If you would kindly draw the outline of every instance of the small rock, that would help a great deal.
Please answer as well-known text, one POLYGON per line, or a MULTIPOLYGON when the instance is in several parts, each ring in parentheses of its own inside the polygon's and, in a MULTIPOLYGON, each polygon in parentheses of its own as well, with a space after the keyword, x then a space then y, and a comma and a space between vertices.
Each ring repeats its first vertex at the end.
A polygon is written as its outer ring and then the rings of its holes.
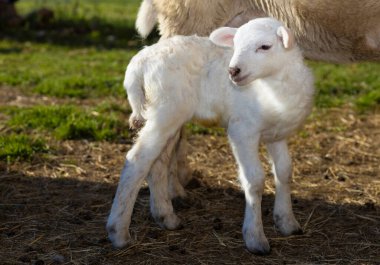
POLYGON ((57 254, 52 257, 52 261, 56 264, 61 264, 65 262, 65 260, 64 256, 60 255, 61 254, 57 254))

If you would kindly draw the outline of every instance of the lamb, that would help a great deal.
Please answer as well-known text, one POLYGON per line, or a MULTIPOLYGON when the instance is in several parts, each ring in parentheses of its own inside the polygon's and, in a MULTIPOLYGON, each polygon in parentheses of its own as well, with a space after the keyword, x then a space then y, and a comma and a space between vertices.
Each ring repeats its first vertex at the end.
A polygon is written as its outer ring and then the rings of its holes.
POLYGON ((225 26, 238 26, 253 18, 271 16, 281 21, 293 31, 296 39, 304 53, 304 56, 310 59, 341 63, 356 61, 380 61, 380 0, 368 0, 360 1, 352 0, 338 1, 320 0, 316 1, 300 0, 211 0, 207 1, 201 0, 143 0, 136 22, 136 26, 141 36, 146 37, 153 28, 157 20, 161 36, 165 38, 176 35, 186 35, 197 34, 201 36, 205 36, 218 27, 225 26))
POLYGON ((290 183, 292 172, 291 160, 287 146, 286 138, 299 128, 311 111, 314 91, 312 74, 304 64, 300 50, 296 45, 292 32, 278 21, 272 18, 258 18, 238 28, 223 27, 213 31, 209 38, 194 36, 178 36, 164 40, 141 51, 131 60, 127 68, 124 83, 133 112, 134 119, 144 119, 145 123, 140 131, 136 142, 128 152, 106 227, 111 241, 115 247, 124 247, 130 240, 129 228, 133 208, 138 191, 144 179, 148 177, 149 187, 151 191, 151 211, 154 218, 166 229, 176 229, 181 222, 175 214, 168 193, 168 174, 166 165, 173 154, 183 124, 192 119, 217 122, 226 128, 230 143, 239 168, 239 177, 246 196, 246 205, 243 229, 243 234, 246 246, 252 253, 267 254, 271 249, 264 233, 261 216, 261 201, 264 183, 264 173, 258 155, 258 149, 261 139, 266 145, 273 165, 276 187, 276 194, 274 206, 274 222, 283 235, 299 234, 302 230, 293 213, 291 204, 290 183), (149 174, 156 171, 160 174, 149 174))

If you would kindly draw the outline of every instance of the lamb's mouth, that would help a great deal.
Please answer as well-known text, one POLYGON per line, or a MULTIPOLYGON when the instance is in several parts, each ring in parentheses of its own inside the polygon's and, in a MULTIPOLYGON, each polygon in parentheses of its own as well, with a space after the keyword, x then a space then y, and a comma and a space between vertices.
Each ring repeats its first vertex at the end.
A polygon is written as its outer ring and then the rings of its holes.
POLYGON ((242 86, 246 85, 250 82, 248 76, 249 78, 250 74, 245 74, 247 75, 232 77, 230 75, 230 78, 234 84, 239 85, 237 86, 242 86))

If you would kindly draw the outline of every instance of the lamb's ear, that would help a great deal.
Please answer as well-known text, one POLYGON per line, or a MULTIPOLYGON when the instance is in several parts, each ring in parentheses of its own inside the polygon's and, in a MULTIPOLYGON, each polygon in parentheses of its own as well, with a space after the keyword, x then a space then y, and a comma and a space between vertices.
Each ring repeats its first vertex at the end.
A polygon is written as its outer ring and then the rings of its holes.
POLYGON ((233 47, 233 39, 236 33, 237 29, 237 28, 226 27, 222 27, 215 30, 210 34, 209 39, 215 44, 219 46, 226 47, 233 47))
POLYGON ((286 49, 290 49, 294 47, 295 41, 293 33, 287 28, 283 26, 280 26, 277 30, 277 34, 280 38, 285 48, 286 49))

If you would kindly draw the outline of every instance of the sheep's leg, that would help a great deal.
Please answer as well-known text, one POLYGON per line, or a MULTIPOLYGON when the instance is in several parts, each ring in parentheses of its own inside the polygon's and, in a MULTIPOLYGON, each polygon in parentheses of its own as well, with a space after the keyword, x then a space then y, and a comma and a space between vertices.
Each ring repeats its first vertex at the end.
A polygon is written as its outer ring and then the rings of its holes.
MULTIPOLYGON (((169 195, 170 199, 183 198, 187 195, 186 194, 185 190, 180 181, 179 176, 179 171, 180 171, 178 163, 179 163, 177 155, 177 150, 173 150, 173 153, 170 162, 170 166, 168 188, 169 195)), ((178 146, 179 142, 177 142, 178 146)))
POLYGON ((189 162, 187 158, 188 148, 188 142, 186 137, 185 128, 183 127, 181 131, 181 134, 178 146, 176 151, 177 157, 178 173, 178 177, 179 181, 184 188, 187 184, 188 184, 192 177, 191 172, 191 170, 189 166, 189 162))
POLYGON ((139 190, 143 181, 148 174, 154 161, 156 160, 166 145, 169 139, 174 136, 186 120, 174 119, 169 119, 170 115, 164 115, 172 110, 161 110, 156 112, 163 114, 158 117, 154 117, 146 122, 145 126, 141 130, 136 143, 127 154, 125 164, 121 174, 119 183, 108 220, 106 228, 110 239, 115 247, 122 247, 126 245, 130 239, 129 228, 133 207, 139 190))
POLYGON ((169 169, 169 164, 173 155, 174 150, 173 150, 179 138, 180 133, 178 131, 175 136, 169 139, 167 144, 163 151, 155 162, 152 167, 150 177, 149 175, 148 180, 150 191, 150 207, 152 215, 156 222, 162 227, 171 230, 178 228, 180 224, 180 219, 175 215, 172 204, 170 194, 168 189, 169 183, 168 173, 169 169))
POLYGON ((274 220, 277 227, 283 235, 287 236, 294 234, 302 234, 302 230, 299 224, 295 218, 293 213, 291 199, 290 185, 292 174, 292 164, 288 149, 287 144, 285 140, 278 142, 267 144, 267 148, 272 161, 272 170, 275 177, 276 194, 275 198, 274 211, 274 220))
POLYGON ((184 126, 181 130, 179 139, 178 139, 170 162, 169 187, 170 199, 179 198, 183 198, 187 195, 184 188, 191 179, 190 169, 188 165, 187 154, 187 144, 184 126))
POLYGON ((237 123, 229 125, 228 133, 234 155, 238 163, 240 180, 245 193, 246 202, 245 215, 243 227, 243 236, 248 250, 256 254, 264 255, 270 253, 270 246, 264 232, 262 221, 261 206, 262 196, 264 185, 264 172, 259 159, 258 149, 260 136, 258 134, 254 135, 250 134, 252 130, 237 122, 237 123))

